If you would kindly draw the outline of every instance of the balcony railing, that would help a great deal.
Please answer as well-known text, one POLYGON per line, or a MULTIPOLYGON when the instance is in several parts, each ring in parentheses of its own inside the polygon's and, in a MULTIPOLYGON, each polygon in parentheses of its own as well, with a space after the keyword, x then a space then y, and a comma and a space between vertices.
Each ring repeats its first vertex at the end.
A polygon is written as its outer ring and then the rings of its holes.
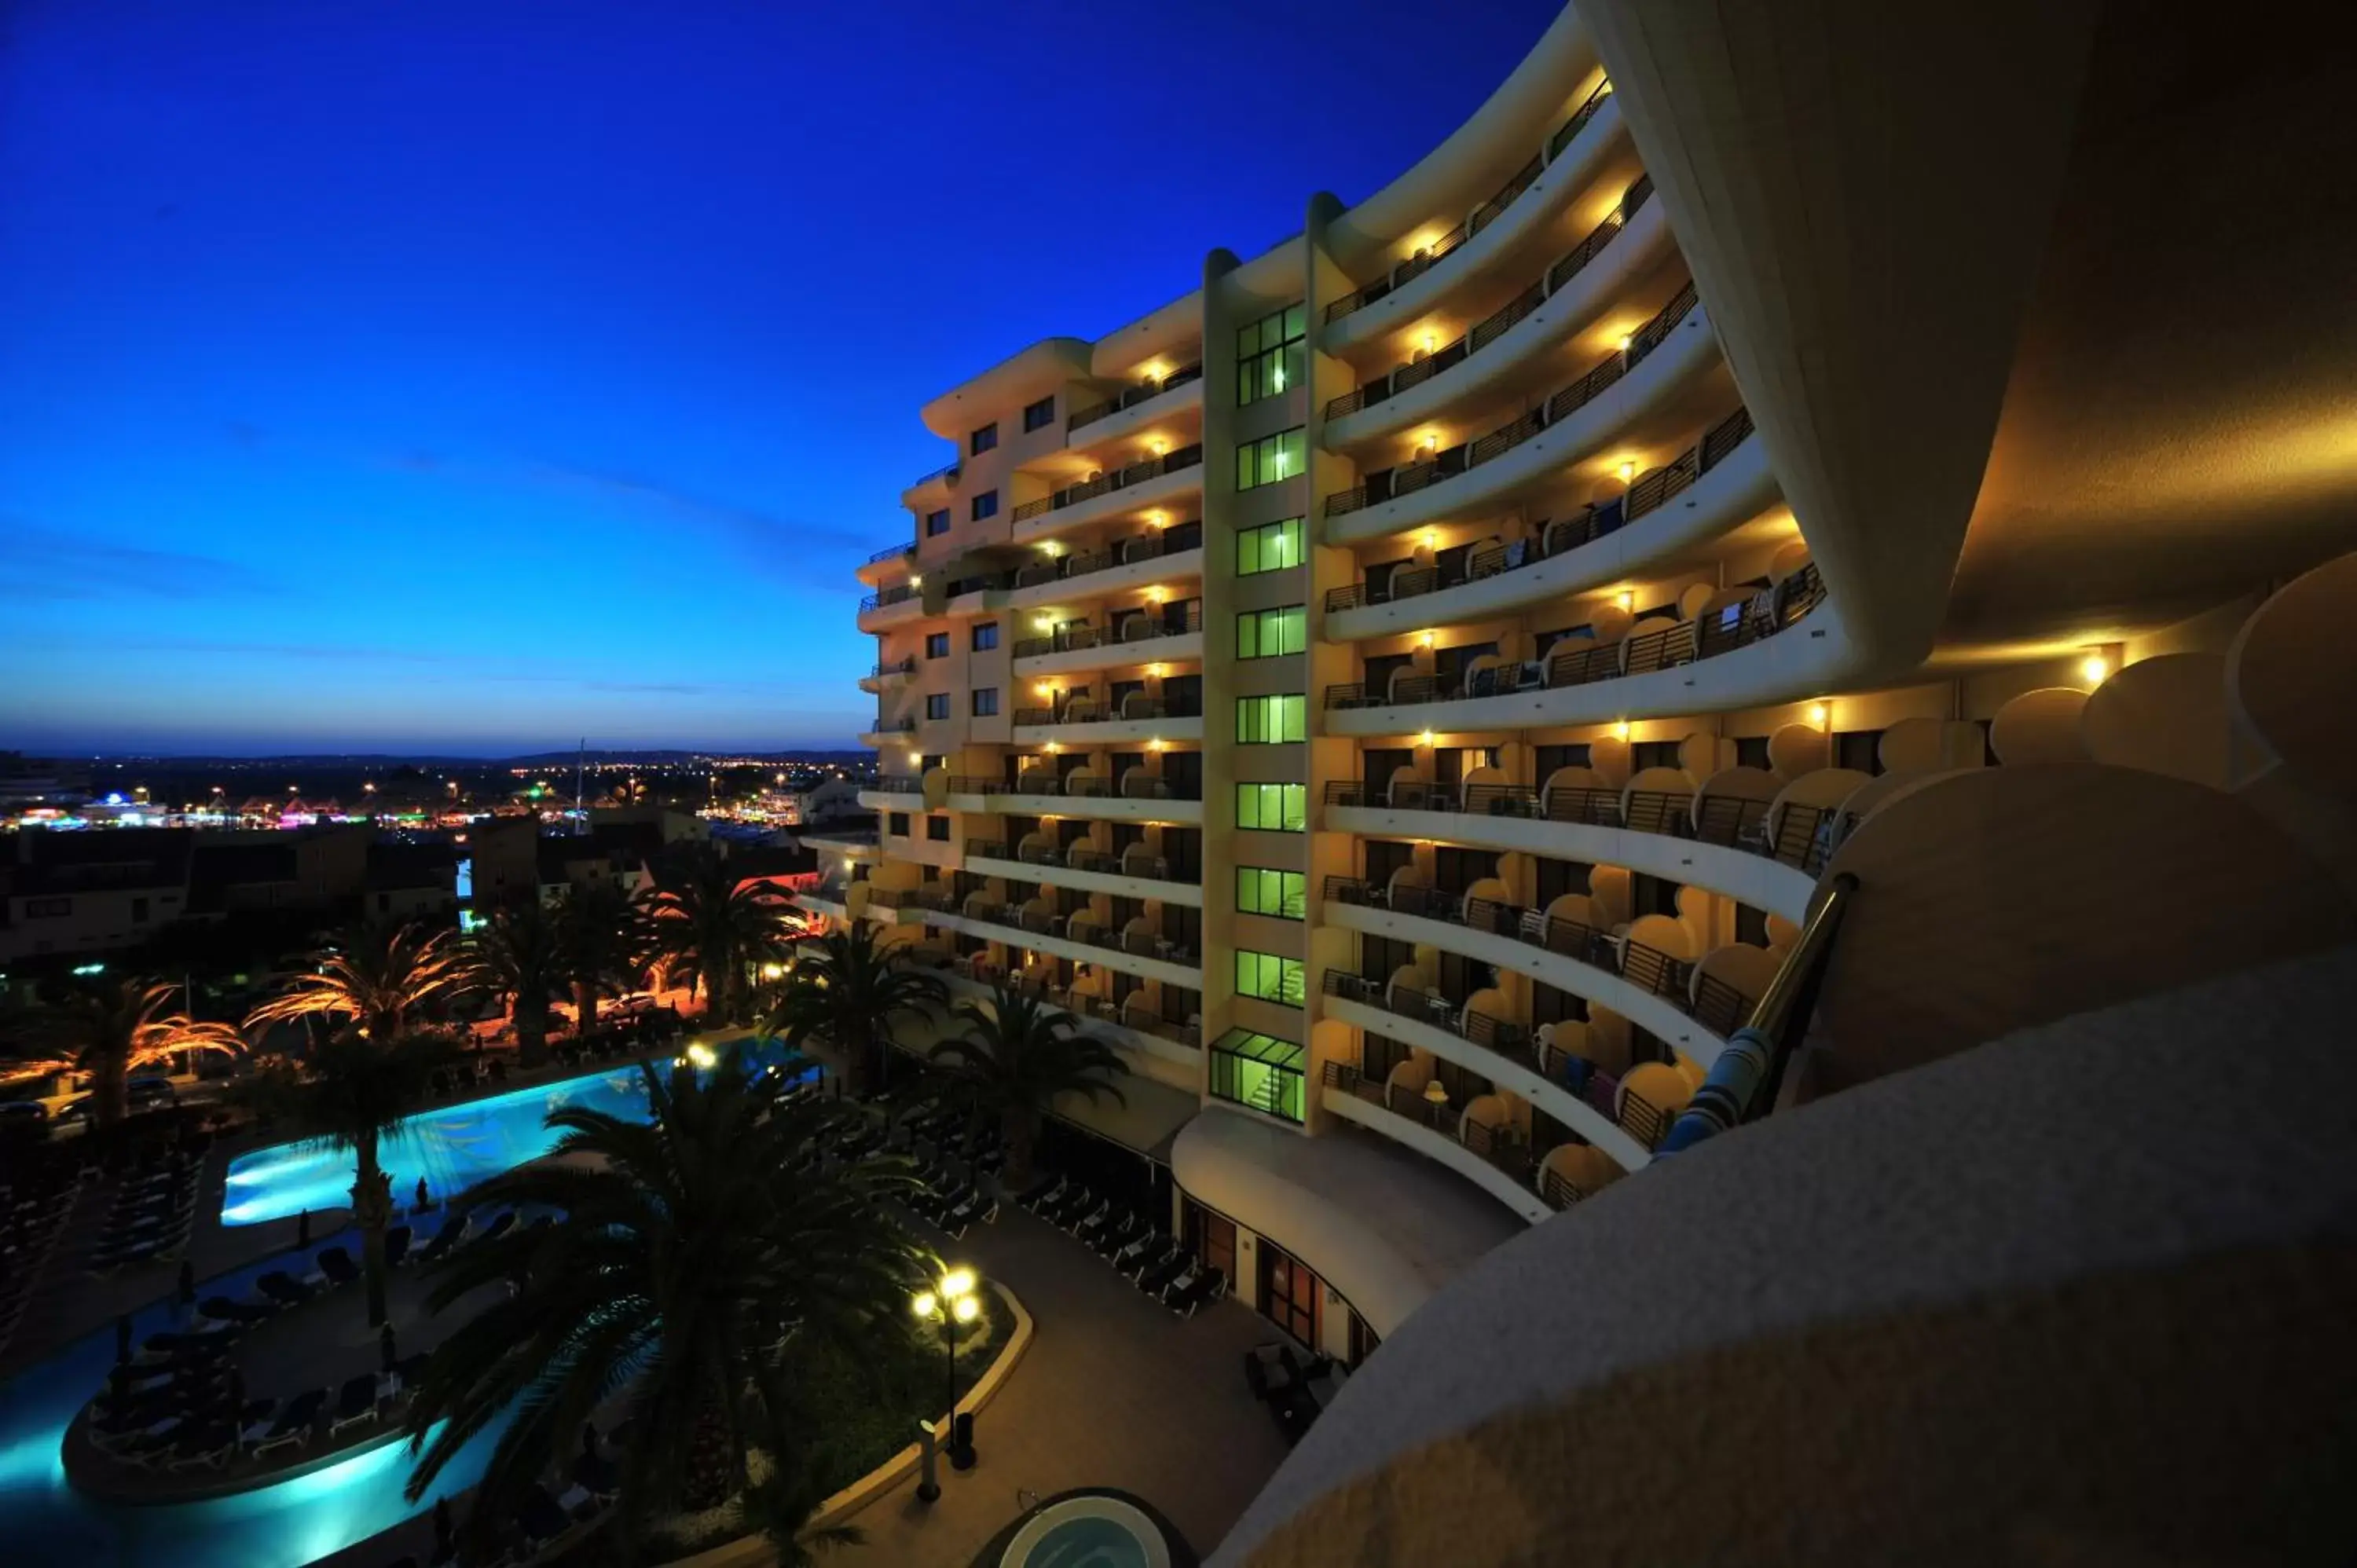
POLYGON ((1202 629, 1200 600, 1189 600, 1182 606, 1138 609, 1124 613, 1117 629, 1080 625, 1062 627, 1049 636, 1020 639, 1013 645, 1012 653, 1017 660, 1107 646, 1123 646, 1199 632, 1202 629))
POLYGON ((1416 886, 1379 888, 1355 877, 1328 876, 1323 886, 1326 899, 1441 922, 1527 944, 1615 975, 1665 1002, 1722 1037, 1742 1025, 1754 1001, 1715 975, 1695 974, 1695 965, 1643 944, 1536 909, 1416 886))
POLYGON ((1202 364, 1199 361, 1176 371, 1157 382, 1150 382, 1128 389, 1116 397, 1074 411, 1067 419, 1067 434, 1115 413, 1149 401, 1168 392, 1200 379, 1202 373, 1202 364))
POLYGON ((1544 402, 1474 442, 1442 450, 1415 463, 1371 473, 1357 486, 1328 495, 1323 508, 1327 517, 1344 515, 1421 489, 1437 481, 1495 459, 1580 409, 1624 376, 1652 352, 1695 306, 1697 296, 1690 282, 1621 349, 1578 380, 1551 394, 1544 402))
POLYGON ((916 657, 911 655, 899 661, 891 663, 878 663, 871 669, 870 679, 882 678, 886 676, 913 674, 917 664, 916 657))
POLYGON ((1826 596, 1822 576, 1813 562, 1789 575, 1782 583, 1712 615, 1706 622, 1686 621, 1612 644, 1597 646, 1583 639, 1566 638, 1543 660, 1480 670, 1468 682, 1443 682, 1433 675, 1394 676, 1386 693, 1370 694, 1362 682, 1329 684, 1322 703, 1329 712, 1471 700, 1537 690, 1566 688, 1681 666, 1718 656, 1769 639, 1804 619, 1826 596))
MULTIPOLYGON (((1015 709, 1012 723, 1018 727, 1090 725, 1200 717, 1203 711, 1199 698, 1149 699, 1141 702, 1125 699, 1122 705, 1075 713, 1069 699, 1054 706, 1030 706, 1015 709)), ((1068 697, 1086 693, 1066 693, 1068 697)))
POLYGON ((1084 910, 1065 913, 1030 908, 1009 910, 1005 905, 983 901, 971 895, 963 903, 952 903, 942 911, 1009 931, 1013 946, 1022 946, 1021 934, 1048 937, 1110 953, 1146 958, 1181 966, 1196 966, 1200 961, 1196 949, 1155 933, 1125 933, 1116 931, 1084 910))
POLYGON ((1026 995, 1080 1018, 1111 1024, 1136 1033, 1147 1034, 1194 1049, 1200 1049, 1200 1029, 1182 1021, 1167 1019, 1137 1008, 1121 1006, 1103 997, 1050 985, 1037 976, 1021 974, 1005 975, 1000 967, 976 956, 961 955, 950 965, 954 972, 981 983, 1003 984, 1011 993, 1026 995))
POLYGON ((1081 844, 1062 847, 1022 846, 1011 856, 1003 842, 970 840, 964 843, 965 857, 1017 861, 1021 864, 1103 875, 1128 876, 1147 880, 1194 884, 1200 876, 1172 877, 1166 857, 1127 852, 1118 854, 1081 844))
POLYGON ((1019 775, 1017 780, 965 776, 952 778, 951 791, 963 794, 1038 796, 1074 798, 1200 800, 1200 783, 1172 781, 1138 767, 1125 771, 1117 780, 1077 774, 1060 779, 1051 771, 1039 770, 1019 775))
POLYGON ((1152 457, 1093 478, 1015 507, 1012 520, 1017 523, 1146 482, 1161 476, 1201 464, 1203 449, 1199 442, 1156 457, 1152 457))
POLYGON ((909 487, 912 490, 922 487, 938 478, 947 478, 953 484, 960 471, 962 460, 953 460, 921 476, 909 487))
POLYGON ((870 555, 863 564, 873 564, 899 557, 914 554, 917 547, 913 541, 888 547, 870 555))
POLYGON ((918 726, 916 718, 909 717, 888 721, 879 716, 868 733, 886 735, 908 734, 914 733, 918 726))
POLYGON ((859 613, 864 614, 917 597, 919 589, 909 584, 898 584, 865 596, 860 602, 859 613))
POLYGON ((1470 214, 1468 220, 1393 268, 1387 274, 1326 306, 1324 320, 1329 324, 1381 299, 1430 268, 1494 220, 1534 183, 1544 166, 1555 159, 1599 110, 1612 90, 1609 82, 1599 84, 1574 114, 1550 136, 1544 157, 1534 157, 1513 174, 1501 188, 1470 214))
POLYGON ((1423 1093, 1368 1078, 1355 1065, 1329 1060, 1324 1067, 1324 1084, 1451 1140, 1518 1182, 1530 1183, 1534 1165, 1529 1144, 1515 1129, 1464 1120, 1462 1106, 1429 1101, 1423 1093))
POLYGON ((1199 519, 1182 524, 1108 543, 1095 550, 1035 562, 999 575, 1005 581, 987 581, 982 585, 1006 588, 1025 588, 1071 580, 1200 548, 1203 532, 1199 519))
POLYGON ((1324 607, 1329 614, 1370 605, 1397 602, 1532 567, 1609 535, 1666 504, 1739 447, 1754 428, 1747 409, 1738 408, 1677 457, 1635 479, 1622 496, 1587 507, 1582 516, 1537 523, 1528 539, 1478 548, 1444 564, 1394 568, 1379 585, 1363 581, 1328 590, 1324 607))
POLYGON ((1424 359, 1368 381, 1357 389, 1328 402, 1326 417, 1335 419, 1383 403, 1430 380, 1489 346, 1570 282, 1597 256, 1653 193, 1650 177, 1641 177, 1629 188, 1617 208, 1571 251, 1553 263, 1542 277, 1464 335, 1433 350, 1424 359))
POLYGON ((921 794, 921 779, 916 776, 901 775, 878 775, 869 787, 880 792, 899 794, 921 794))

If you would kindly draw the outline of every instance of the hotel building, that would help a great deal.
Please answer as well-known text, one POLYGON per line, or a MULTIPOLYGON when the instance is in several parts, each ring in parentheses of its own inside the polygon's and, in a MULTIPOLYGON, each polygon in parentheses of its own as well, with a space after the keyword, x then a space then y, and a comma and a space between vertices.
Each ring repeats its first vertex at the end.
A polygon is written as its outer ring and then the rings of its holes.
MULTIPOLYGON (((902 492, 910 536, 862 564, 858 628, 875 638, 877 843, 842 843, 813 909, 876 925, 976 994, 996 979, 1032 984, 1122 1049, 1138 1079, 1124 1109, 1072 1114, 1167 1165, 1174 1218, 1252 1306, 1351 1360, 1493 1245, 1648 1169, 1688 1134, 1828 1094, 2019 1027, 2346 935, 2348 876, 2298 764, 2310 688, 2296 651, 2357 604, 2351 578, 2347 413, 2303 413, 2331 373, 2288 310, 2244 313, 2285 394, 2252 424, 2190 396, 2230 355, 2195 335, 2171 380, 2106 272, 2140 252, 2108 195, 2145 196, 2163 177, 2121 149, 2130 119, 2201 180, 2238 156, 2139 100, 2135 46, 2079 5, 2026 58, 1977 16, 1933 41, 1895 13, 1841 51, 1769 48, 1732 10, 1623 5, 1566 9, 1475 116, 1413 167, 1356 205, 1312 196, 1298 235, 1251 258, 1213 251, 1197 289, 1099 338, 1039 341, 937 395, 920 413, 951 456, 902 492), (1973 70, 2009 83, 2005 113, 1964 113, 1973 70), (2169 908, 2167 933, 2090 942, 2143 908, 2169 908)), ((2177 259, 2158 269, 2176 306, 2262 284, 2177 259)))

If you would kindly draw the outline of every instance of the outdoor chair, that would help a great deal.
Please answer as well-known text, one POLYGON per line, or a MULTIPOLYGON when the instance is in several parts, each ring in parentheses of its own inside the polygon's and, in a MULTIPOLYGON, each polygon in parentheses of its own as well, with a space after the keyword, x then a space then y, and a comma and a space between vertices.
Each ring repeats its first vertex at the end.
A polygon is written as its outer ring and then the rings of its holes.
POLYGON ((359 1283, 361 1277, 348 1251, 341 1246, 330 1246, 319 1251, 315 1258, 319 1270, 332 1284, 341 1286, 359 1283))
POLYGON ((378 1374, 366 1372, 348 1380, 342 1386, 334 1413, 329 1422, 328 1434, 331 1440, 346 1429, 372 1420, 376 1414, 379 1388, 378 1374))
POLYGON ((314 1426, 329 1398, 328 1391, 323 1388, 307 1391, 295 1396, 277 1414, 268 1430, 253 1446, 253 1451, 257 1457, 283 1446, 307 1446, 314 1426))
POLYGON ((311 1289, 284 1271, 270 1271, 256 1280, 256 1288, 269 1297, 288 1305, 296 1305, 307 1302, 313 1294, 311 1289))
POLYGON ((464 1213, 453 1216, 446 1220, 434 1236, 415 1255, 417 1263, 427 1264, 437 1262, 463 1240, 471 1226, 471 1216, 464 1213))

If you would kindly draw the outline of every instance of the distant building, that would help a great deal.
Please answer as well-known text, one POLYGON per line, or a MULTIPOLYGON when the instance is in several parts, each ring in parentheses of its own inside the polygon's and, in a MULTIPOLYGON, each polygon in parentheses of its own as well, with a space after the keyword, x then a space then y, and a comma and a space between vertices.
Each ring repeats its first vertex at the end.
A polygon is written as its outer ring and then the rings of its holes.
POLYGON ((101 832, 18 831, 0 871, 0 961, 52 954, 100 953, 135 946, 184 915, 189 897, 191 863, 198 834, 188 829, 124 829, 101 832))
POLYGON ((457 870, 458 856, 457 847, 447 843, 378 843, 368 847, 363 909, 369 918, 384 920, 442 919, 455 917, 457 907, 457 870))

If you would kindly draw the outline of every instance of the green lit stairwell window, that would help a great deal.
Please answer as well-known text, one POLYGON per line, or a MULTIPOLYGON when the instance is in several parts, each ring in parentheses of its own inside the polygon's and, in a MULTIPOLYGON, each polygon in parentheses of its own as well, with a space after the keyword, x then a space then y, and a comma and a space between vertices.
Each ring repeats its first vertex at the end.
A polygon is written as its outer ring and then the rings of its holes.
POLYGON ((1239 329, 1237 345, 1238 405, 1243 407, 1301 384, 1306 373, 1306 306, 1298 303, 1239 329))
POLYGON ((1301 1046, 1243 1029, 1233 1029, 1215 1042, 1210 1053, 1210 1091, 1213 1096, 1297 1124, 1304 1121, 1306 1053, 1301 1046))

